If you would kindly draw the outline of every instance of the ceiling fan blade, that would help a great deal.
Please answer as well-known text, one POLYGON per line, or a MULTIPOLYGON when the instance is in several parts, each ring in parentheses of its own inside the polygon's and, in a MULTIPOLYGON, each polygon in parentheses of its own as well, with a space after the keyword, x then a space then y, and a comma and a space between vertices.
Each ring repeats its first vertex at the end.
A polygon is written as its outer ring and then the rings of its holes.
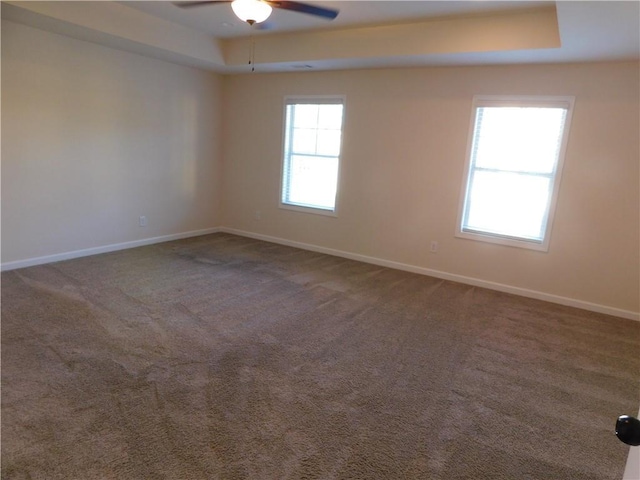
POLYGON ((181 1, 171 2, 175 5, 182 8, 187 8, 207 5, 211 4, 226 3, 231 3, 233 0, 200 0, 198 1, 181 1))
POLYGON ((273 7, 288 10, 299 12, 322 17, 329 19, 333 19, 336 18, 339 12, 338 10, 315 6, 310 4, 293 1, 265 0, 265 3, 267 3, 273 7))

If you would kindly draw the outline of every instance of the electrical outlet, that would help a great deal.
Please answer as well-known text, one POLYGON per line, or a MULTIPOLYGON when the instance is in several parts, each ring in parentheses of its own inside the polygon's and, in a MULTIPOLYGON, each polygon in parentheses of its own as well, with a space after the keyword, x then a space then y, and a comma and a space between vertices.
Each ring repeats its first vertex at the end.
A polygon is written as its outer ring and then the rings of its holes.
POLYGON ((139 225, 140 227, 144 227, 147 226, 147 217, 145 216, 140 216, 139 219, 139 225))
POLYGON ((260 210, 256 210, 254 216, 255 220, 259 221, 260 219, 261 221, 261 212, 260 210))
POLYGON ((438 250, 438 242, 434 240, 435 241, 431 241, 430 246, 430 250, 432 253, 436 253, 438 250))

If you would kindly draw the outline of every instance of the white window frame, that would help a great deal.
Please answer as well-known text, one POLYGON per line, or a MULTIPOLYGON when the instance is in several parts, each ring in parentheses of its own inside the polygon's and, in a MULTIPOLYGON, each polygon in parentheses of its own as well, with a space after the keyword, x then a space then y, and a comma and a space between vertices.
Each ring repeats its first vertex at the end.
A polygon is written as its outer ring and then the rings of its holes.
POLYGON ((564 163, 575 99, 573 96, 511 96, 489 95, 477 95, 473 98, 471 118, 466 156, 466 161, 459 204, 455 236, 459 238, 468 239, 546 252, 549 250, 550 238, 564 163), (552 184, 550 188, 551 193, 545 220, 543 224, 543 237, 542 241, 478 231, 465 231, 463 225, 465 221, 467 197, 469 190, 472 167, 472 160, 477 111, 478 107, 534 107, 567 108, 562 138, 555 169, 551 177, 552 184))
POLYGON ((278 205, 281 209, 327 216, 337 217, 339 202, 343 144, 345 128, 346 104, 346 95, 309 95, 307 96, 285 96, 283 108, 283 132, 279 196, 278 205), (286 156, 287 148, 287 106, 293 104, 306 104, 312 104, 324 105, 333 104, 342 104, 343 108, 342 113, 342 122, 340 151, 338 157, 338 169, 336 183, 336 197, 333 209, 326 209, 284 202, 285 174, 287 166, 287 160, 286 156))

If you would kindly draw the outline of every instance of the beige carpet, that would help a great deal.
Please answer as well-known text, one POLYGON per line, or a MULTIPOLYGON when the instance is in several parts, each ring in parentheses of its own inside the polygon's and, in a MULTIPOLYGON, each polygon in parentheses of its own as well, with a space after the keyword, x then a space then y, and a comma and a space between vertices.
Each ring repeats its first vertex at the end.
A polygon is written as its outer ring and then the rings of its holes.
POLYGON ((2 273, 2 479, 518 479, 621 479, 629 448, 613 435, 617 415, 637 412, 640 382, 640 323, 225 234, 213 235, 2 273))

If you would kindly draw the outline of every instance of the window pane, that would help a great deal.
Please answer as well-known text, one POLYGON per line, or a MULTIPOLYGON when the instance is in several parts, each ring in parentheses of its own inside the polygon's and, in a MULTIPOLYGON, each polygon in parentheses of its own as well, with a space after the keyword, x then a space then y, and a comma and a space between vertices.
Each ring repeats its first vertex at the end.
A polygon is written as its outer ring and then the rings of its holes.
POLYGON ((468 194, 468 212, 466 224, 464 230, 472 230, 516 237, 520 237, 541 241, 543 237, 543 231, 549 200, 550 179, 545 177, 506 173, 476 171, 471 180, 471 188, 468 194))
POLYGON ((292 155, 290 163, 289 180, 289 186, 286 198, 286 202, 327 209, 333 209, 335 205, 336 190, 338 170, 338 159, 334 158, 299 156, 292 155))
POLYGON ((306 104, 298 104, 294 106, 295 110, 295 120, 294 127, 299 128, 316 128, 318 120, 318 105, 306 104))
POLYGON ((321 155, 338 156, 340 152, 341 130, 318 130, 317 141, 317 154, 321 155))
POLYGON ((316 154, 316 129, 309 129, 295 128, 293 131, 293 153, 299 153, 316 154))
POLYGON ((312 99, 307 103, 291 103, 286 106, 286 115, 283 175, 282 203, 331 211, 335 210, 340 148, 342 133, 342 115, 344 107, 341 99, 335 99, 334 104, 322 97, 315 105, 312 99))
POLYGON ((501 170, 550 174, 554 172, 560 148, 566 109, 562 108, 504 107, 480 107, 477 112, 474 152, 475 167, 501 170))
POLYGON ((342 126, 343 109, 343 105, 322 105, 319 107, 318 128, 323 129, 329 129, 340 130, 342 126))

